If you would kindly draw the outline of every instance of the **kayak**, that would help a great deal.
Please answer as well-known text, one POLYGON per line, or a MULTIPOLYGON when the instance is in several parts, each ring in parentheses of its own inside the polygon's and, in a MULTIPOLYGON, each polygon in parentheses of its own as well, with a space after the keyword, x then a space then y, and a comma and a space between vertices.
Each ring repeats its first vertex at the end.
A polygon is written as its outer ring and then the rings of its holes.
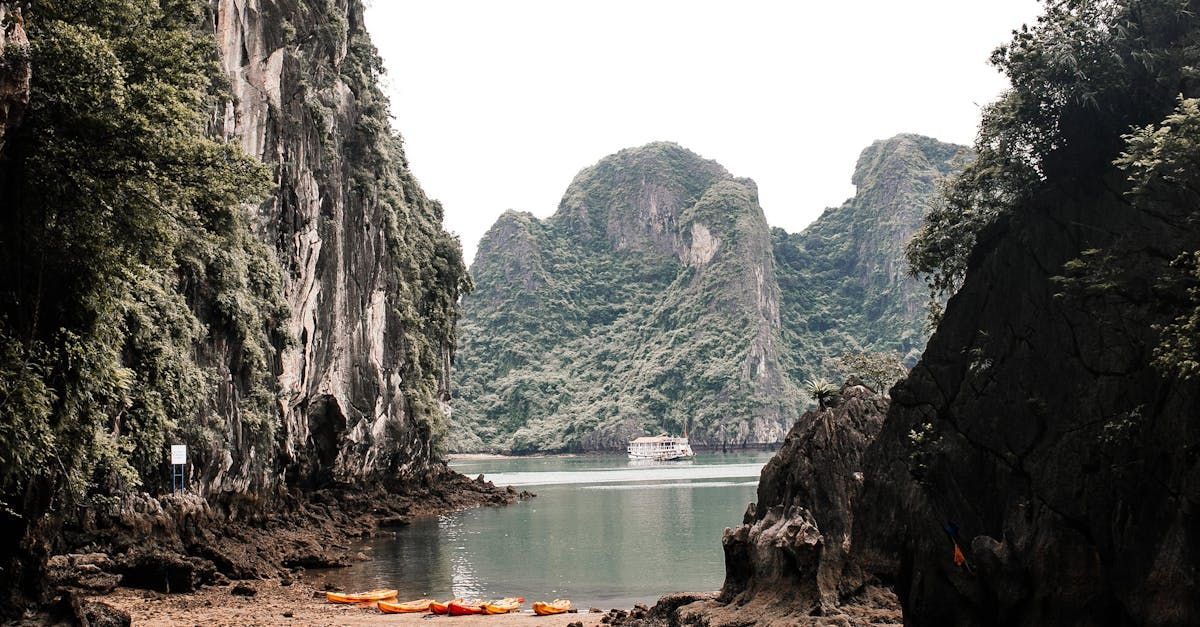
POLYGON ((447 606, 449 615, 454 616, 477 615, 484 614, 486 610, 482 607, 482 602, 476 600, 470 601, 456 600, 449 602, 447 606))
POLYGON ((377 604, 382 613, 392 614, 403 613, 416 613, 429 611, 433 600, 431 599, 422 599, 400 603, 381 601, 377 604))
POLYGON ((461 598, 457 598, 453 600, 444 603, 440 603, 434 600, 430 605, 430 611, 435 614, 439 614, 444 615, 448 613, 448 604, 457 602, 460 603, 465 600, 461 598))
POLYGON ((490 615, 503 614, 517 610, 524 602, 524 597, 515 597, 495 600, 484 603, 483 607, 486 613, 490 615))
POLYGON ((394 589, 379 589, 364 592, 352 593, 345 593, 327 592, 326 597, 328 602, 346 604, 371 603, 395 599, 397 595, 398 591, 394 589))
POLYGON ((571 607, 571 601, 563 599, 556 599, 548 603, 544 602, 534 602, 532 606, 534 613, 540 616, 559 614, 569 611, 571 607))

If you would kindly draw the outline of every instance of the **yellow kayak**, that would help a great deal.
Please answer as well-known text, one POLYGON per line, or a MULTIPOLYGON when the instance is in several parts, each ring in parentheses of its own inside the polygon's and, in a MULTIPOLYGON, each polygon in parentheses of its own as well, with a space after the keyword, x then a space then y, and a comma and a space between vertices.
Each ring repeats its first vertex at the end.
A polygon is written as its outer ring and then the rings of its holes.
POLYGON ((378 589, 364 592, 352 593, 345 593, 327 592, 326 597, 328 602, 346 604, 371 603, 382 601, 393 600, 397 596, 398 591, 394 589, 378 589))
POLYGON ((378 607, 381 612, 389 614, 406 613, 421 613, 430 611, 431 605, 434 601, 433 599, 420 599, 412 601, 399 603, 383 601, 378 602, 378 607))
POLYGON ((509 613, 518 609, 524 602, 524 597, 512 597, 499 600, 490 601, 483 604, 483 608, 487 614, 492 615, 509 613))
POLYGON ((540 616, 544 616, 565 613, 571 609, 571 601, 563 599, 556 599, 548 603, 544 602, 534 602, 532 606, 534 613, 540 616))

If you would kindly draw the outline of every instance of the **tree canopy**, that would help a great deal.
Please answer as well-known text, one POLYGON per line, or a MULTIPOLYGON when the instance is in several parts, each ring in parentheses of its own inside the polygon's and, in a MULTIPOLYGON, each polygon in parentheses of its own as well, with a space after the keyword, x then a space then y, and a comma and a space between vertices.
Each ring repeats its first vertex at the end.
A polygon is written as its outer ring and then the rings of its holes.
POLYGON ((247 395, 235 401, 247 419, 247 441, 270 442, 273 431, 271 377, 267 361, 268 345, 286 343, 280 271, 271 252, 251 234, 241 203, 259 200, 271 189, 265 167, 232 144, 210 138, 206 131, 210 113, 225 95, 212 34, 203 29, 204 4, 191 0, 47 0, 26 11, 33 76, 28 110, 8 140, 0 171, 0 259, 0 493, 16 499, 29 486, 66 487, 73 496, 132 488, 159 477, 168 434, 194 439, 214 437, 202 418, 213 371, 201 367, 203 341, 219 334, 238 348, 230 376, 246 383, 247 395), (181 426, 178 417, 198 417, 181 426))

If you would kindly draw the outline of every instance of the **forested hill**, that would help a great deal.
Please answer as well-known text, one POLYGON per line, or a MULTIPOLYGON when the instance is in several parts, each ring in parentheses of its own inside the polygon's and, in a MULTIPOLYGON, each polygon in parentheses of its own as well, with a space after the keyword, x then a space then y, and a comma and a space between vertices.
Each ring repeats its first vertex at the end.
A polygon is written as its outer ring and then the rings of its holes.
POLYGON ((803 231, 795 235, 773 228, 774 248, 781 291, 784 337, 793 360, 792 377, 799 381, 826 374, 833 359, 841 353, 856 351, 883 351, 898 354, 908 368, 916 363, 927 340, 928 289, 910 276, 904 247, 920 227, 937 192, 938 182, 967 163, 972 152, 966 148, 915 135, 901 135, 874 143, 860 154, 853 177, 857 194, 840 207, 830 209, 803 231))
POLYGON ((461 344, 455 370, 454 426, 448 445, 455 450, 583 450, 621 448, 632 434, 687 431, 695 443, 717 446, 778 442, 806 402, 799 389, 806 380, 835 374, 835 357, 851 351, 883 352, 914 360, 924 345, 926 291, 906 275, 902 249, 927 212, 936 180, 967 158, 966 149, 910 134, 872 144, 861 156, 853 179, 859 192, 842 207, 829 210, 803 234, 791 235, 767 225, 754 184, 673 143, 656 143, 619 152, 580 172, 567 190, 556 214, 545 220, 510 210, 484 236, 472 270, 477 290, 464 299, 461 344))

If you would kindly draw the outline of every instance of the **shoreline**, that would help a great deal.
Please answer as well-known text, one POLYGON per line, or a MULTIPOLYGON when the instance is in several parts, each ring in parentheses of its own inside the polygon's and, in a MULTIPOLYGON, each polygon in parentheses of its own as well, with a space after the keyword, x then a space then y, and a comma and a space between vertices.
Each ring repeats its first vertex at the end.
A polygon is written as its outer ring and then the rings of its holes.
POLYGON ((407 625, 428 624, 431 620, 440 625, 480 625, 484 624, 558 626, 581 623, 586 627, 599 626, 606 613, 593 613, 582 607, 578 612, 542 617, 528 611, 531 600, 524 605, 525 612, 492 616, 435 616, 424 613, 402 614, 383 614, 372 608, 328 603, 324 599, 324 593, 307 581, 298 581, 285 585, 278 580, 258 580, 232 583, 226 586, 206 586, 194 592, 169 594, 123 587, 91 599, 128 613, 134 625, 161 626, 182 625, 204 625, 208 627, 239 627, 245 625, 407 625))
MULTIPOLYGON (((448 463, 459 461, 479 461, 558 458, 564 459, 584 457, 620 455, 627 454, 624 449, 613 449, 609 450, 596 450, 577 452, 534 452, 526 454, 504 453, 465 452, 457 453, 448 453, 444 455, 444 460, 448 463)), ((698 453, 711 453, 732 454, 758 452, 776 452, 782 447, 783 442, 749 445, 723 449, 719 447, 700 445, 693 445, 692 448, 698 453)))

